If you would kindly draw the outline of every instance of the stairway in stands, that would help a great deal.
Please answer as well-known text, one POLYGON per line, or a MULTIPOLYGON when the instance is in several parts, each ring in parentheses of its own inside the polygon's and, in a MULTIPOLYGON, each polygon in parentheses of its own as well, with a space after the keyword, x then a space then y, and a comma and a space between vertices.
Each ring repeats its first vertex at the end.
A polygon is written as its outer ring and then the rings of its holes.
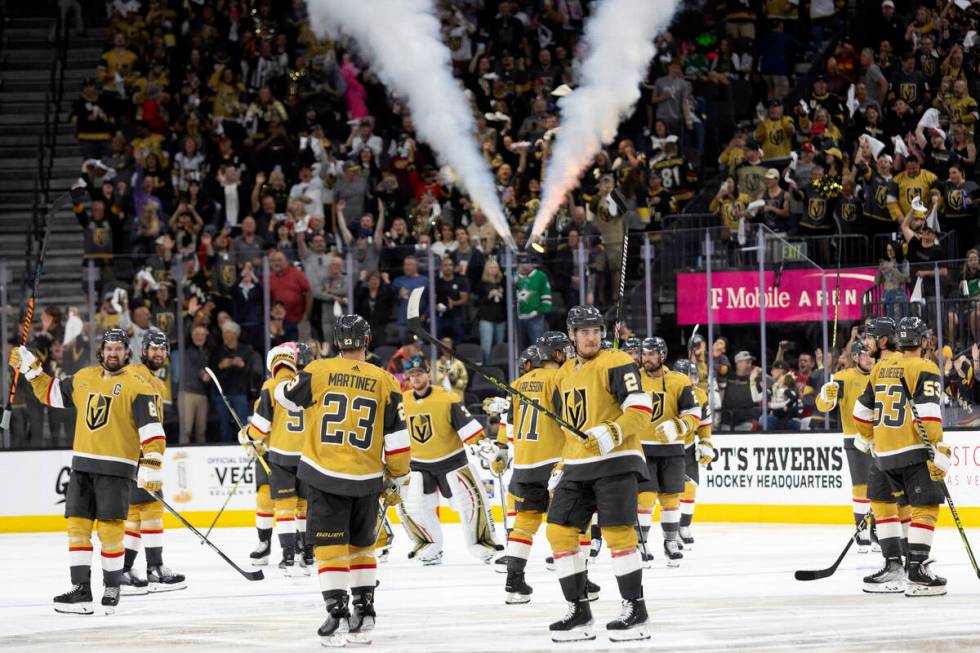
MULTIPOLYGON (((13 268, 9 301, 16 312, 22 303, 22 280, 28 247, 27 236, 32 213, 40 136, 43 130, 45 97, 49 86, 53 47, 48 40, 55 10, 54 3, 9 3, 0 48, 0 258, 13 268)), ((68 118, 72 103, 79 93, 82 79, 93 75, 104 43, 104 28, 89 29, 85 38, 71 35, 64 78, 64 97, 58 119, 57 138, 50 183, 50 199, 54 200, 79 175, 81 160, 68 118)), ((81 280, 82 233, 66 197, 51 213, 52 234, 46 258, 39 304, 84 304, 81 280)))

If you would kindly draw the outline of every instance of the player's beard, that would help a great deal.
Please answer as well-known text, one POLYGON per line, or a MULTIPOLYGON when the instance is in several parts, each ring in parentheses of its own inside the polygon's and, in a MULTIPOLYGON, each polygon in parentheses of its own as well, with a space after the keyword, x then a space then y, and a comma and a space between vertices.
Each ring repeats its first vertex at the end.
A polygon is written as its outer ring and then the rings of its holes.
POLYGON ((117 372, 123 368, 125 364, 125 360, 122 358, 114 356, 104 356, 102 365, 105 370, 111 373, 117 372))
POLYGON ((144 363, 148 369, 152 372, 156 372, 162 368, 165 363, 165 359, 161 359, 158 363, 153 357, 147 359, 144 363))
POLYGON ((655 364, 651 362, 643 363, 643 369, 648 375, 653 376, 655 373, 659 373, 663 366, 663 362, 655 364))

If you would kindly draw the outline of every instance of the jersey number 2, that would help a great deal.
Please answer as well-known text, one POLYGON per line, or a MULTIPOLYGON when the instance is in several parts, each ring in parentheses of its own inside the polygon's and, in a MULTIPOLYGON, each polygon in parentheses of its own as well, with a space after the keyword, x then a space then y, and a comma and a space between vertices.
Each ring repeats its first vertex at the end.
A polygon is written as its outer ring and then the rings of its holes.
POLYGON ((377 400, 361 396, 354 397, 352 401, 348 396, 340 393, 327 393, 323 400, 324 413, 322 418, 320 435, 322 444, 342 445, 345 439, 354 447, 364 450, 371 448, 377 408, 377 400), (348 431, 340 427, 350 419, 356 419, 356 427, 348 431))

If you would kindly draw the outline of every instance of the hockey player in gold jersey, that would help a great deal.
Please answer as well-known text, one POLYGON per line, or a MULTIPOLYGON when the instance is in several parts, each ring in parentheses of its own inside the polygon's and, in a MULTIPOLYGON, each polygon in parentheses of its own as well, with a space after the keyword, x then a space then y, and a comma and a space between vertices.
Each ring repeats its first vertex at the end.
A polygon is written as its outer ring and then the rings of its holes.
POLYGON ((571 641, 595 638, 591 610, 586 593, 586 561, 580 546, 580 533, 586 529, 594 513, 598 513, 598 524, 609 547, 620 593, 623 600, 621 616, 607 623, 608 636, 615 641, 649 638, 644 626, 648 620, 642 589, 642 563, 635 527, 637 511, 638 481, 647 477, 647 467, 639 436, 649 426, 652 413, 651 398, 642 390, 639 370, 629 355, 621 351, 600 349, 605 327, 602 315, 594 306, 575 306, 567 314, 568 334, 576 348, 577 358, 565 362, 558 375, 558 395, 564 419, 589 437, 583 440, 576 433, 566 432, 562 471, 553 474, 549 486, 553 491, 547 519, 547 537, 551 546, 563 595, 568 603, 567 615, 549 626, 553 641, 571 641))
POLYGON ((694 542, 691 526, 695 509, 696 493, 699 482, 700 466, 710 464, 717 456, 711 440, 712 430, 712 413, 707 393, 697 385, 700 375, 697 365, 691 359, 679 359, 674 366, 674 371, 688 376, 692 385, 691 389, 696 403, 700 409, 700 421, 696 432, 689 432, 685 437, 685 488, 680 500, 680 512, 679 535, 684 548, 688 549, 692 547, 694 542))
MULTIPOLYGON (((125 556, 120 588, 123 595, 180 590, 186 588, 185 576, 174 572, 163 564, 163 506, 157 499, 134 483, 131 489, 129 510, 125 525, 125 556), (141 546, 145 549, 147 574, 145 578, 139 576, 132 568, 141 546)), ((164 333, 156 329, 150 329, 142 338, 141 363, 131 363, 126 369, 143 378, 153 390, 159 419, 163 423, 165 406, 170 396, 169 388, 160 377, 165 371, 169 354, 169 340, 164 333)))
MULTIPOLYGON (((491 464, 492 472, 501 474, 506 467, 508 454, 512 451, 513 471, 508 491, 514 499, 516 511, 513 527, 509 534, 506 551, 507 573, 505 588, 507 604, 528 603, 532 590, 525 581, 525 570, 535 535, 548 509, 549 500, 548 480, 555 465, 559 463, 565 442, 565 436, 560 426, 528 403, 515 398, 502 423, 501 433, 507 433, 503 440, 498 436, 499 449, 498 456, 491 464)), ((524 351, 527 364, 522 375, 512 384, 514 388, 549 410, 555 410, 557 389, 556 380, 560 366, 566 361, 566 348, 570 343, 564 334, 552 332, 524 351)))
POLYGON ((289 411, 304 411, 315 427, 307 429, 296 476, 307 484, 308 505, 308 534, 314 546, 320 588, 326 604, 327 618, 317 632, 325 646, 342 646, 347 643, 367 644, 375 622, 374 595, 377 572, 375 548, 383 490, 401 495, 408 480, 410 452, 399 383, 389 373, 365 361, 371 337, 370 325, 358 315, 339 316, 334 325, 334 340, 339 357, 313 361, 289 381, 280 382, 273 391, 276 402, 289 411))
POLYGON ((689 434, 693 438, 700 424, 701 408, 695 401, 690 378, 686 375, 669 370, 666 365, 668 351, 666 343, 661 337, 648 337, 641 342, 641 382, 643 391, 650 396, 652 405, 652 421, 640 434, 649 474, 649 478, 639 484, 638 521, 643 542, 649 545, 649 535, 654 507, 660 502, 660 521, 664 539, 663 545, 668 567, 677 567, 682 556, 679 532, 681 495, 684 491, 686 474, 685 443, 689 434))
POLYGON ((267 369, 272 376, 264 382, 249 422, 239 434, 239 442, 248 448, 252 442, 261 442, 264 446, 271 472, 269 485, 275 517, 275 525, 283 556, 279 566, 286 576, 309 575, 312 564, 312 549, 307 550, 302 540, 305 531, 306 491, 304 483, 297 478, 297 469, 308 424, 304 411, 288 411, 277 404, 273 396, 276 386, 295 377, 313 358, 310 348, 304 343, 287 342, 271 349, 267 356, 267 369))
POLYGON ((870 510, 870 501, 867 496, 867 487, 870 468, 873 461, 869 454, 859 451, 855 446, 854 441, 858 431, 853 415, 853 408, 859 396, 865 391, 874 362, 868 347, 862 340, 858 339, 853 342, 849 353, 855 365, 835 373, 830 381, 822 386, 816 400, 816 408, 825 414, 839 407, 841 428, 843 433, 845 454, 847 459, 852 489, 853 514, 856 526, 865 525, 854 537, 859 553, 868 553, 872 544, 867 516, 870 510))
POLYGON ((411 472, 401 509, 409 536, 416 542, 413 552, 425 566, 441 563, 443 543, 442 530, 436 511, 440 492, 459 513, 465 542, 471 554, 489 565, 499 548, 496 543, 486 495, 478 474, 469 462, 464 445, 475 443, 485 435, 481 424, 469 414, 458 395, 432 385, 427 362, 420 355, 406 361, 404 368, 411 388, 403 399, 411 446, 411 472))
POLYGON ((11 352, 9 363, 29 381, 38 400, 52 408, 77 407, 77 415, 74 433, 72 468, 65 500, 72 590, 54 598, 56 612, 93 614, 91 587, 92 529, 96 528, 100 539, 104 589, 102 607, 109 614, 118 606, 124 551, 124 522, 128 513, 131 479, 137 478, 139 486, 151 492, 160 490, 162 483, 162 464, 166 443, 152 391, 141 377, 124 369, 129 355, 127 334, 114 327, 103 334, 98 351, 100 366, 87 367, 61 380, 49 376, 42 371, 38 357, 25 347, 18 347, 11 352))
POLYGON ((864 578, 864 590, 870 592, 900 592, 904 589, 906 596, 930 596, 946 594, 946 580, 933 574, 929 557, 935 524, 944 496, 940 483, 950 467, 949 449, 943 442, 941 407, 942 391, 939 368, 934 363, 921 357, 927 338, 927 326, 918 317, 905 317, 898 323, 896 340, 902 356, 880 360, 872 370, 868 385, 855 404, 853 414, 858 430, 855 446, 863 452, 873 452, 875 465, 882 473, 869 481, 868 493, 877 522, 878 533, 886 563, 880 571, 864 578), (901 526, 894 495, 895 491, 903 491, 912 508, 912 520, 909 528, 907 566, 903 569, 901 557, 901 526), (917 415, 927 436, 929 444, 920 436, 917 415))

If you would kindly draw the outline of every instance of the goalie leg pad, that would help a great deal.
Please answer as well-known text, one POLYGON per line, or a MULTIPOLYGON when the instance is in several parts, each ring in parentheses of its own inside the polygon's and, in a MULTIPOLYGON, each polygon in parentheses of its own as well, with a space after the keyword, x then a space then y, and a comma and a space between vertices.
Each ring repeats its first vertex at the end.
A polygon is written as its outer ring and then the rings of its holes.
POLYGON ((436 512, 439 502, 439 496, 437 492, 426 493, 424 486, 424 477, 421 472, 413 471, 410 475, 409 482, 398 510, 403 525, 410 538, 415 542, 415 548, 420 553, 424 552, 424 557, 433 557, 441 554, 443 540, 440 522, 436 512))
POLYGON ((488 501, 482 484, 471 466, 467 465, 451 472, 446 475, 452 494, 450 501, 460 515, 464 539, 469 550, 474 556, 482 561, 487 562, 495 555, 497 550, 491 518, 488 507, 488 501))

